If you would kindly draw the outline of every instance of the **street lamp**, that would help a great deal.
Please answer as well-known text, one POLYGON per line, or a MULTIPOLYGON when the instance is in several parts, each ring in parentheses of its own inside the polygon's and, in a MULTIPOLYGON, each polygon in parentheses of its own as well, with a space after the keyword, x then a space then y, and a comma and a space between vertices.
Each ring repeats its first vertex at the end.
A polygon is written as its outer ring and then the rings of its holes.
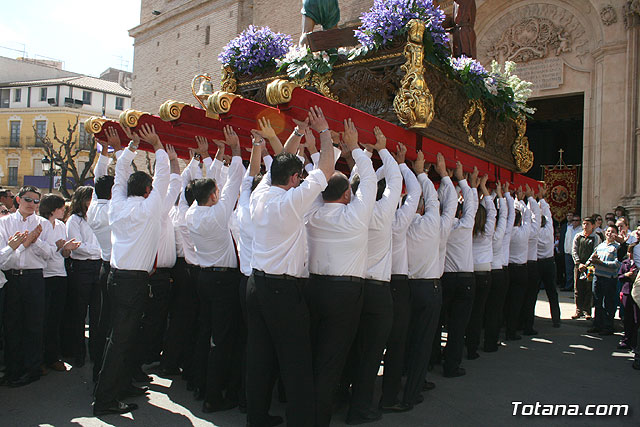
POLYGON ((41 160, 42 168, 43 172, 47 175, 49 176, 49 193, 51 193, 53 188, 53 178, 56 172, 55 168, 52 168, 52 160, 48 158, 49 157, 45 155, 45 157, 41 160))

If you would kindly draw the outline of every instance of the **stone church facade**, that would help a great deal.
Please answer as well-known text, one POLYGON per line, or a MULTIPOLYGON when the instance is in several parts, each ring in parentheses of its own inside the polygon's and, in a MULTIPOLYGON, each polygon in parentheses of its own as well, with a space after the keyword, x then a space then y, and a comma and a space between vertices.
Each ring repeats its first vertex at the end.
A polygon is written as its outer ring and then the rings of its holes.
MULTIPOLYGON (((492 60, 517 62, 519 76, 535 82, 532 100, 560 101, 574 95, 583 95, 581 165, 581 214, 605 213, 620 203, 629 209, 634 222, 640 218, 640 26, 640 0, 477 0, 476 34, 479 60, 488 67, 492 60)), ((216 57, 225 44, 250 24, 259 26, 268 25, 274 30, 291 34, 296 41, 300 34, 300 0, 142 0, 140 25, 130 30, 135 45, 132 96, 132 108, 156 113, 161 103, 168 99, 193 103, 189 85, 194 75, 209 72, 218 88, 221 67, 216 57)), ((341 26, 356 25, 360 14, 371 6, 372 0, 341 0, 341 26)), ((439 3, 447 10, 451 10, 452 0, 444 0, 439 3)))

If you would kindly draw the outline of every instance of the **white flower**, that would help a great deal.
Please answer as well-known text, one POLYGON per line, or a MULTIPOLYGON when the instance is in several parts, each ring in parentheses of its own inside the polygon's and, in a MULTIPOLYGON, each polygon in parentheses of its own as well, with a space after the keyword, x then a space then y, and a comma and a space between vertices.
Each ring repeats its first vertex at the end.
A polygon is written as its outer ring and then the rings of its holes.
POLYGON ((319 52, 313 52, 313 59, 318 60, 321 58, 321 53, 319 52))
POLYGON ((325 51, 322 52, 322 57, 323 61, 328 62, 329 62, 329 58, 330 60, 328 53, 325 51))
POLYGON ((348 55, 350 51, 350 50, 345 47, 339 47, 338 50, 338 54, 343 55, 348 55))

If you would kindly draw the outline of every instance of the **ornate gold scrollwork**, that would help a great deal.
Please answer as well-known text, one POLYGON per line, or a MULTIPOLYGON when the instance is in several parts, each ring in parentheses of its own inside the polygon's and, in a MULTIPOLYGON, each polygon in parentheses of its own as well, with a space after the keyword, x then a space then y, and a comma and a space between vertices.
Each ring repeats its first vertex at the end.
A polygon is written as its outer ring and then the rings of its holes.
POLYGON ((407 24, 409 28, 407 43, 404 50, 406 61, 400 68, 406 73, 401 82, 401 86, 396 95, 393 103, 394 109, 400 122, 411 128, 427 128, 433 119, 435 111, 433 97, 428 88, 424 76, 424 67, 423 63, 424 57, 423 36, 426 24, 421 20, 413 19, 407 24))
POLYGON ((229 65, 223 65, 221 75, 221 90, 225 92, 231 93, 235 93, 237 89, 237 82, 235 78, 235 74, 229 65))
POLYGON ((534 159, 533 153, 529 148, 529 144, 528 139, 525 135, 526 131, 526 118, 522 115, 513 120, 517 126, 518 134, 512 147, 512 154, 513 154, 516 166, 519 172, 525 173, 529 171, 533 165, 534 159))
POLYGON ((138 124, 139 118, 143 115, 148 113, 143 112, 131 109, 127 109, 120 114, 119 119, 120 124, 124 127, 135 128, 138 124))
POLYGON ((318 90, 320 94, 328 98, 338 101, 338 97, 336 95, 332 94, 329 86, 334 83, 332 71, 327 73, 323 74, 314 73, 312 76, 311 82, 314 87, 318 90))
POLYGON ((301 86, 296 83, 281 79, 276 79, 268 84, 266 90, 266 97, 268 102, 272 105, 276 105, 286 103, 290 101, 294 88, 301 86))
POLYGON ((477 100, 470 100, 470 104, 469 107, 465 113, 463 119, 463 125, 467 133, 469 142, 474 145, 480 147, 485 147, 485 141, 483 135, 485 126, 486 110, 482 102, 476 99, 477 100), (480 121, 477 127, 477 132, 475 135, 470 128, 470 121, 472 117, 477 111, 480 115, 480 121))
POLYGON ((84 128, 87 133, 93 134, 97 134, 101 132, 103 125, 107 120, 103 118, 95 116, 93 116, 84 122, 84 128))
POLYGON ((171 121, 176 120, 180 118, 182 109, 189 104, 184 103, 178 101, 168 100, 161 105, 159 111, 159 115, 162 120, 167 121, 171 121))
POLYGON ((235 94, 222 91, 217 91, 210 95, 207 102, 207 109, 208 115, 212 113, 218 115, 216 114, 221 114, 228 113, 234 100, 237 98, 242 98, 242 96, 235 94))

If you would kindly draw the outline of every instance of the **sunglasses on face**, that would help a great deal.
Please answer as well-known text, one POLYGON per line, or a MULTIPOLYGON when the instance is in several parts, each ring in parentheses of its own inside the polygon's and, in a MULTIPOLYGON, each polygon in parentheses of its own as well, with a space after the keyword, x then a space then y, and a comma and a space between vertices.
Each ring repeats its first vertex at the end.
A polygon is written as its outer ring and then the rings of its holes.
POLYGON ((33 203, 38 204, 40 203, 40 199, 35 199, 28 197, 24 197, 21 199, 28 203, 33 203))

